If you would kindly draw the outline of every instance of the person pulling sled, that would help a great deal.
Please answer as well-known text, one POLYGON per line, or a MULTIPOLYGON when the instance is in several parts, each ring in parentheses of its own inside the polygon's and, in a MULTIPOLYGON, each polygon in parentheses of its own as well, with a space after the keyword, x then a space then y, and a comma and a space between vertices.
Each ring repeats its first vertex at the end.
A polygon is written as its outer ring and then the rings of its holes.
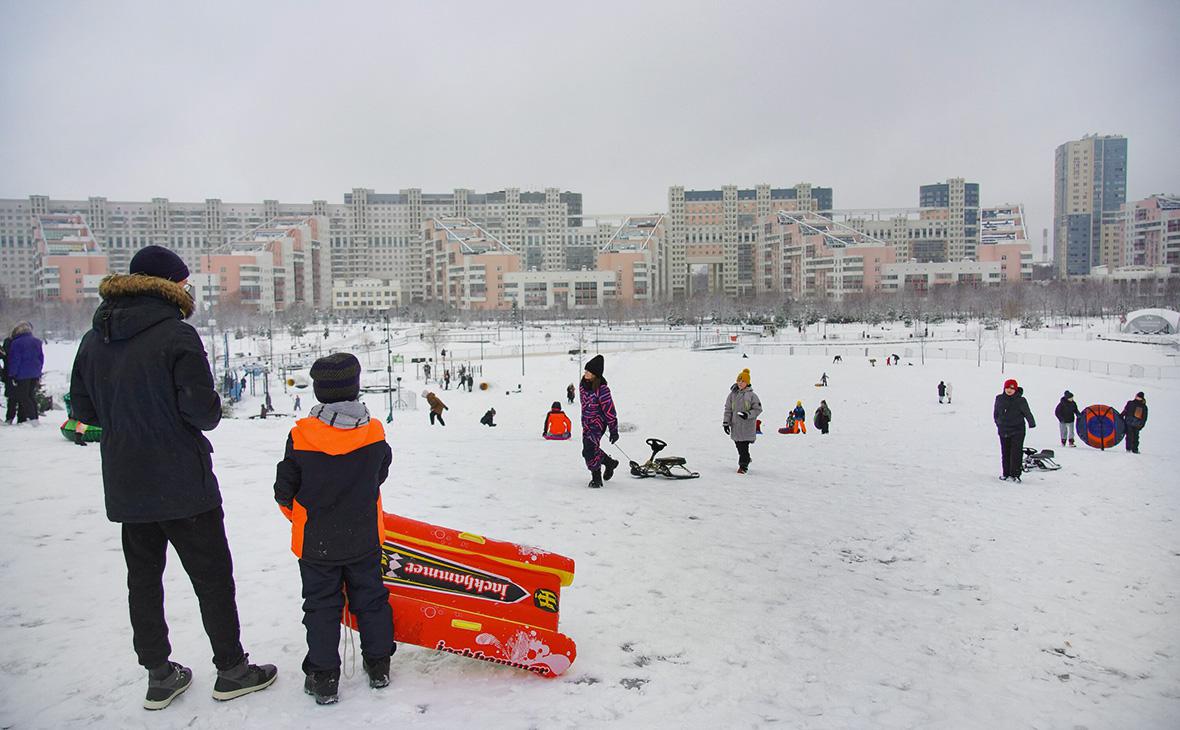
POLYGON ((597 355, 586 364, 580 387, 581 421, 583 432, 583 447, 582 454, 591 477, 588 487, 598 488, 611 479, 619 463, 601 450, 599 443, 604 434, 609 430, 609 441, 613 444, 618 441, 618 420, 611 392, 603 375, 604 359, 602 355, 597 355))

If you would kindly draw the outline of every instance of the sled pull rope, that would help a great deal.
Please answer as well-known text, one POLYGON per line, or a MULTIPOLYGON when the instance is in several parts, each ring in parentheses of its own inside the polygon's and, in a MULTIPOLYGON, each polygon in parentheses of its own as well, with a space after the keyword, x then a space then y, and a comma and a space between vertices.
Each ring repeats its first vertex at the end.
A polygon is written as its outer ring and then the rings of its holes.
POLYGON ((634 461, 617 443, 611 445, 616 449, 626 458, 629 463, 634 461))
POLYGON ((346 621, 348 610, 348 601, 346 596, 345 604, 342 614, 342 622, 344 626, 343 648, 342 653, 344 671, 342 672, 344 677, 350 679, 354 676, 355 672, 356 656, 355 635, 351 625, 346 621))

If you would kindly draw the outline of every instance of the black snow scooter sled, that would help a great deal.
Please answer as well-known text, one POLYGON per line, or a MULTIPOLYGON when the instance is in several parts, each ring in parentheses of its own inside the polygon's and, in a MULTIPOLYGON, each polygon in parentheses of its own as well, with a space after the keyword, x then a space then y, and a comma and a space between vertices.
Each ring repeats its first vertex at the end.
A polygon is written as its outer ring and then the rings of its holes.
POLYGON ((1024 457, 1023 466, 1023 471, 1031 471, 1035 470, 1046 471, 1053 471, 1062 468, 1058 463, 1054 461, 1055 452, 1049 449, 1045 449, 1038 451, 1034 448, 1023 448, 1024 457))
POLYGON ((701 475, 686 468, 686 458, 675 456, 657 457, 657 454, 667 446, 666 442, 653 438, 649 438, 645 440, 652 450, 651 456, 645 464, 640 464, 635 461, 629 461, 631 473, 634 477, 645 478, 659 476, 672 479, 688 479, 697 478, 701 475))

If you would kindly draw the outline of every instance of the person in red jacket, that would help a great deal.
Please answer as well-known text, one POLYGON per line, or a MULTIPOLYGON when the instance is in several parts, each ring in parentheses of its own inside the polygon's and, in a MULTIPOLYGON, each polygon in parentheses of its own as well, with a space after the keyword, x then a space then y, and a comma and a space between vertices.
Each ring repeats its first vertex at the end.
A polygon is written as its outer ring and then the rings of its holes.
POLYGON ((277 466, 274 498, 292 525, 292 550, 299 560, 308 651, 303 662, 305 689, 320 705, 337 702, 340 660, 337 648, 345 595, 359 627, 363 665, 373 689, 388 686, 390 659, 396 648, 389 594, 383 583, 381 563, 382 521, 380 486, 387 478, 392 456, 380 419, 371 419, 364 403, 358 401, 361 365, 351 353, 334 353, 316 360, 310 371, 315 395, 320 402, 289 431, 284 458, 277 466))
POLYGON ((563 411, 559 401, 554 401, 545 419, 542 435, 546 440, 567 440, 571 438, 572 430, 571 421, 563 411))

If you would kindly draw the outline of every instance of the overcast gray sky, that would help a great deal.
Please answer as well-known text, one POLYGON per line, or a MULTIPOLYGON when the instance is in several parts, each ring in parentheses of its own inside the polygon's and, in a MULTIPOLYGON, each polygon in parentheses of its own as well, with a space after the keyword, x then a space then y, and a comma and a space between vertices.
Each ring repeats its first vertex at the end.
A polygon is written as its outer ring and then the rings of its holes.
POLYGON ((1180 2, 821 2, 260 2, 77 2, 0 0, 0 197, 104 195, 112 199, 263 200, 339 202, 354 185, 383 191, 562 187, 583 192, 587 212, 663 211, 669 184, 693 188, 806 182, 834 187, 836 207, 915 206, 918 185, 957 176, 981 183, 983 203, 1025 202, 1034 244, 1051 219, 1053 148, 1086 133, 1118 133, 1129 137, 1129 197, 1180 190, 1180 39, 1180 2))

